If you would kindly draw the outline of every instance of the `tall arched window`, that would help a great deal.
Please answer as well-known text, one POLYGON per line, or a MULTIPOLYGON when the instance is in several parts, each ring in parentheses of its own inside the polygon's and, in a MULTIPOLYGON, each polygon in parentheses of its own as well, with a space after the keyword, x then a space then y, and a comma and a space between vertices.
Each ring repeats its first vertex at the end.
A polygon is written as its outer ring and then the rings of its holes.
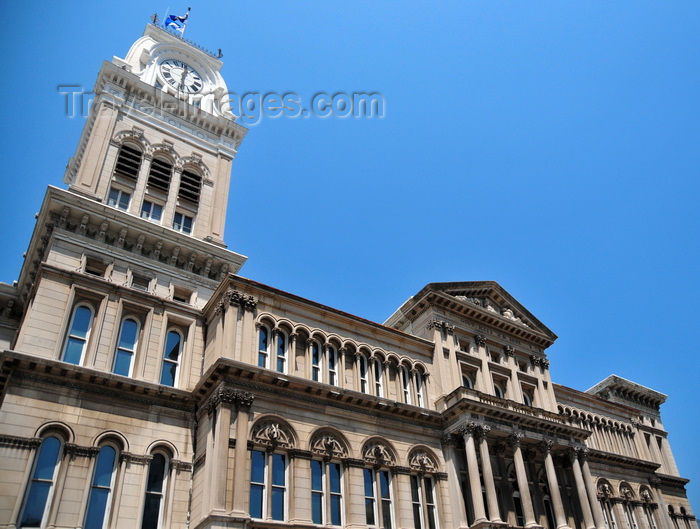
POLYGON ((318 343, 314 341, 311 345, 311 377, 313 381, 321 382, 322 358, 321 348, 318 343))
POLYGON ((357 361, 359 382, 359 388, 361 392, 366 394, 369 393, 368 380, 368 369, 367 358, 363 354, 359 353, 357 357, 357 361))
POLYGON ((403 399, 406 404, 412 404, 411 392, 411 376, 409 370, 404 366, 400 366, 401 383, 402 387, 403 399))
POLYGON ((375 395, 380 397, 384 397, 383 375, 383 367, 382 362, 378 359, 374 359, 372 363, 373 369, 375 389, 375 395))
POLYGON ((514 468, 510 468, 508 479, 511 486, 513 500, 515 513, 515 525, 523 527, 525 525, 525 521, 520 492, 518 483, 514 468))
POLYGON ((163 453, 155 452, 149 464, 141 529, 158 529, 162 515, 165 501, 165 494, 169 460, 163 453))
POLYGON ((116 473, 117 457, 117 450, 111 445, 105 445, 101 447, 96 460, 85 520, 84 529, 103 529, 108 523, 114 479, 116 473))
POLYGON ((82 364, 88 341, 93 317, 93 312, 92 308, 84 304, 80 304, 75 307, 72 315, 68 333, 63 352, 62 361, 77 365, 82 364))
POLYGON ((473 389, 474 387, 473 381, 470 375, 466 373, 462 373, 462 386, 469 389, 473 389))
POLYGON ((258 359, 257 363, 258 367, 267 368, 270 354, 270 332, 268 328, 264 326, 260 326, 258 334, 258 340, 259 344, 258 351, 258 359))
POLYGON ((425 407, 425 389, 424 374, 419 371, 415 371, 416 391, 416 398, 417 400, 416 405, 421 407, 425 407))
POLYGON ((276 370, 281 373, 287 373, 287 336, 281 331, 277 329, 276 336, 277 345, 276 352, 276 370))
POLYGON ((182 335, 177 330, 170 330, 167 334, 164 352, 160 383, 167 386, 175 387, 178 381, 178 377, 183 343, 182 335))
POLYGON ((327 378, 327 382, 331 385, 337 385, 337 353, 335 347, 328 344, 326 352, 327 378))
POLYGON ((137 343, 139 327, 138 323, 134 318, 128 317, 123 320, 122 323, 118 340, 114 363, 114 373, 125 376, 131 376, 132 372, 137 343))
POLYGON ((29 486, 25 498, 19 528, 44 527, 51 503, 63 445, 63 441, 56 436, 49 436, 43 439, 36 456, 29 486))

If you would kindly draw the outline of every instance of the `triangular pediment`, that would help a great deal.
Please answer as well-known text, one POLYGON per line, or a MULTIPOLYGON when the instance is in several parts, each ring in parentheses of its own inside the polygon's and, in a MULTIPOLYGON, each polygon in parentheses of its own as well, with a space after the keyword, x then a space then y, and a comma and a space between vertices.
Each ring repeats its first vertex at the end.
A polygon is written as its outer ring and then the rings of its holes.
POLYGON ((504 330, 509 329, 520 336, 530 335, 543 345, 548 346, 558 337, 541 322, 499 284, 493 281, 481 281, 479 282, 458 282, 430 283, 405 303, 385 324, 401 328, 403 321, 410 320, 429 305, 442 308, 483 324, 488 324, 504 330))

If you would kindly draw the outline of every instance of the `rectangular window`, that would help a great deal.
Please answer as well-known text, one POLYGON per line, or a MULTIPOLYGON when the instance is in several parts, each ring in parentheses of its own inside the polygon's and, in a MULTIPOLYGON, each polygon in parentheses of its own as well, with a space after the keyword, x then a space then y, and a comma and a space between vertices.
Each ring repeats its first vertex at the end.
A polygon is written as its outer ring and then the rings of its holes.
POLYGON ((149 291, 150 283, 150 279, 136 274, 132 274, 131 283, 132 288, 144 291, 149 291))
POLYGON ((427 476, 421 479, 421 477, 416 475, 411 475, 411 488, 414 523, 415 529, 437 529, 437 521, 436 506, 434 494, 434 487, 432 478, 427 476))
POLYGON ((391 489, 391 479, 388 471, 384 470, 375 471, 367 468, 364 471, 365 508, 367 525, 383 529, 392 529, 393 525, 393 513, 391 489))
POLYGON ((141 211, 141 217, 151 221, 158 222, 161 220, 162 212, 162 206, 159 204, 144 200, 141 211))
POLYGON ((192 230, 193 222, 193 217, 177 212, 176 212, 174 216, 173 225, 173 229, 177 231, 181 232, 185 234, 191 234, 192 230))
POLYGON ((131 194, 128 192, 115 188, 111 188, 108 195, 108 205, 124 211, 128 210, 131 194))
POLYGON ((98 277, 104 277, 107 269, 107 264, 101 260, 92 257, 86 256, 85 261, 84 273, 98 277))
POLYGON ((321 461, 311 460, 312 494, 312 520, 314 524, 320 525, 329 523, 335 526, 341 525, 342 492, 341 491, 341 469, 339 463, 325 463, 321 461))
POLYGON ((286 513, 286 455, 277 453, 269 454, 262 451, 254 450, 251 456, 250 516, 255 519, 264 519, 269 516, 272 520, 284 521, 286 513))

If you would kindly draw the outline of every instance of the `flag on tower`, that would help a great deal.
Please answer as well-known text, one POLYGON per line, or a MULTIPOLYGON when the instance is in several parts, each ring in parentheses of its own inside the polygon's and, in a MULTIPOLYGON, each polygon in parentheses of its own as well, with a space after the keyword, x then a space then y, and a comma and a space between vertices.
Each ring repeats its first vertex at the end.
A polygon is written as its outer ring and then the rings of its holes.
POLYGON ((170 28, 183 34, 185 29, 190 10, 188 7, 187 13, 183 16, 171 15, 167 16, 164 24, 166 28, 170 28))

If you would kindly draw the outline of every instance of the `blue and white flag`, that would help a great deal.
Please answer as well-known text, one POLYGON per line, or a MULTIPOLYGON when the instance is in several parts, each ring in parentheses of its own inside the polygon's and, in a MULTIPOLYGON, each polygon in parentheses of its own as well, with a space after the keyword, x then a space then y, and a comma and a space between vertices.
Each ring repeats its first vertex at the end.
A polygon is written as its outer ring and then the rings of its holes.
POLYGON ((187 12, 184 16, 171 15, 167 16, 164 25, 166 28, 170 28, 174 30, 184 34, 187 19, 189 15, 189 8, 187 12))

